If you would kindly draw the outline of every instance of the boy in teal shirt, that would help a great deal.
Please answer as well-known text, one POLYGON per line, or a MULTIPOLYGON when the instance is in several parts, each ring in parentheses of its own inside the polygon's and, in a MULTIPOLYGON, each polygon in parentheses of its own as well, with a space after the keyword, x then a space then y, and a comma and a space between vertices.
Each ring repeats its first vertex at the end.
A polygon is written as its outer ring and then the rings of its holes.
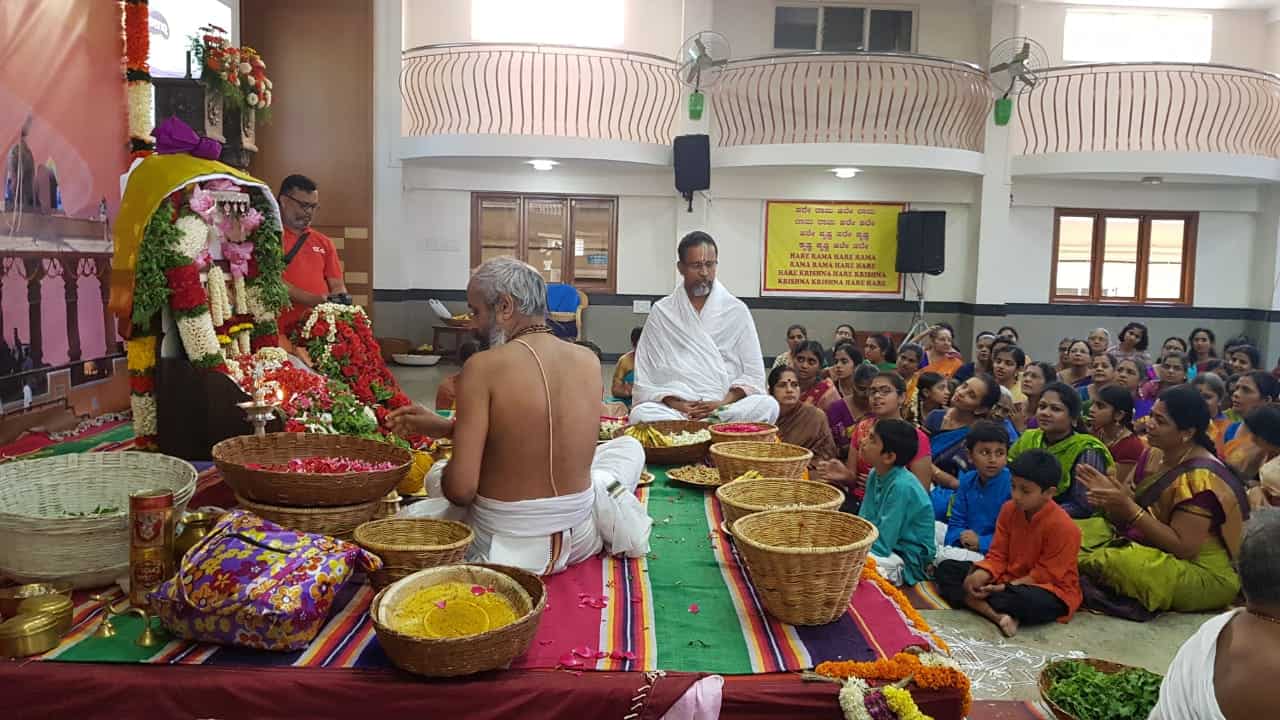
POLYGON ((934 517, 930 498, 917 478, 905 468, 919 449, 916 428, 903 420, 884 419, 877 422, 863 443, 862 456, 871 460, 873 467, 866 484, 866 493, 858 514, 878 527, 879 535, 871 550, 881 574, 895 585, 913 585, 926 579, 925 567, 934 559, 936 552, 934 517))

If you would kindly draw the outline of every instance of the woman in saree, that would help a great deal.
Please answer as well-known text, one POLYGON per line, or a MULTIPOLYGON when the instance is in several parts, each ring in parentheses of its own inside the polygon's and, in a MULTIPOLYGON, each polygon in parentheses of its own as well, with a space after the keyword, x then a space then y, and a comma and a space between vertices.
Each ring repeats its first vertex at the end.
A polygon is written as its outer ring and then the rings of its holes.
POLYGON ((1117 478, 1127 483, 1137 463, 1148 446, 1134 431, 1133 420, 1133 398, 1125 389, 1117 385, 1109 385, 1101 389, 1093 403, 1090 419, 1090 432, 1106 446, 1115 464, 1117 478))
POLYGON ((1024 399, 1015 405, 1015 412, 1012 422, 1019 433, 1023 433, 1028 429, 1037 427, 1035 416, 1038 406, 1040 395, 1048 384, 1057 381, 1057 370, 1051 363, 1041 361, 1028 364, 1023 370, 1020 383, 1024 399))
POLYGON ((948 377, 953 376, 964 365, 963 357, 953 348, 954 336, 954 330, 949 324, 941 323, 932 327, 928 334, 930 342, 927 352, 927 366, 930 370, 948 377))
POLYGON ((795 369, 801 386, 801 402, 814 406, 824 413, 833 404, 838 402, 840 398, 831 380, 822 377, 823 349, 818 341, 804 341, 797 349, 792 352, 791 367, 795 369))
MULTIPOLYGON (((1152 405, 1161 393, 1174 386, 1187 383, 1190 379, 1189 370, 1191 366, 1186 354, 1175 350, 1171 350, 1164 353, 1155 369, 1157 378, 1143 384, 1140 390, 1139 397, 1149 400, 1152 405)), ((1179 341, 1181 338, 1172 338, 1179 341)))
POLYGON ((1092 357, 1090 366, 1091 370, 1090 375, 1092 382, 1078 391, 1082 401, 1082 413, 1084 417, 1088 417, 1091 404, 1097 397, 1100 389, 1117 381, 1117 373, 1119 361, 1113 353, 1105 352, 1092 357))
POLYGON ((1190 347, 1190 356, 1197 373, 1216 371, 1221 367, 1222 362, 1218 357, 1216 346, 1216 337, 1212 330, 1205 328, 1196 328, 1191 333, 1188 339, 1190 347))
POLYGON ((992 353, 992 347, 998 337, 990 331, 982 331, 977 334, 975 341, 973 360, 963 365, 953 375, 960 383, 977 374, 993 375, 992 353))
MULTIPOLYGON (((905 384, 900 375, 891 371, 879 371, 871 380, 869 391, 872 413, 857 424, 851 435, 847 462, 834 461, 818 466, 818 477, 827 482, 843 485, 851 498, 859 502, 864 495, 867 478, 872 468, 871 458, 862 456, 862 446, 877 422, 883 419, 901 420, 903 407, 906 401, 905 384)), ((918 452, 905 467, 921 481, 927 491, 930 486, 931 464, 929 438, 917 428, 918 452)))
POLYGON ((1215 455, 1207 430, 1210 418, 1208 409, 1196 389, 1184 384, 1162 392, 1151 412, 1148 437, 1151 447, 1135 469, 1135 490, 1091 467, 1079 469, 1079 480, 1087 489, 1086 500, 1104 515, 1077 522, 1083 532, 1079 564, 1081 574, 1102 588, 1137 602, 1146 612, 1200 612, 1223 608, 1236 600, 1241 584, 1232 564, 1237 557, 1248 509, 1243 485, 1215 455))
POLYGON ((1233 345, 1225 352, 1227 360, 1226 365, 1230 368, 1231 374, 1238 375, 1261 369, 1261 356, 1258 348, 1250 344, 1233 345))
POLYGON ((788 350, 777 356, 771 369, 775 369, 784 366, 790 366, 792 363, 792 355, 798 348, 808 340, 807 335, 807 330, 803 325, 793 324, 787 328, 786 338, 788 350))
POLYGON ((873 365, 880 371, 891 371, 896 370, 897 355, 889 336, 882 334, 875 334, 867 337, 864 349, 864 361, 873 365))
POLYGON ((1141 360, 1134 358, 1120 360, 1116 366, 1116 382, 1130 392, 1134 399, 1134 412, 1135 420, 1141 420, 1148 415, 1155 400, 1141 397, 1141 385, 1147 381, 1147 367, 1141 360))
POLYGON ((871 381, 878 372, 874 367, 861 363, 860 355, 852 343, 842 343, 836 347, 834 355, 835 363, 832 367, 833 375, 841 375, 842 379, 837 383, 840 388, 840 398, 829 406, 826 413, 831 434, 837 450, 842 453, 847 452, 852 431, 857 422, 870 413, 869 390, 871 381), (842 376, 847 372, 847 378, 842 376))
POLYGON ((1015 411, 1017 405, 1026 399, 1020 384, 1020 376, 1027 361, 1027 357, 1024 351, 1011 341, 1001 338, 993 345, 992 356, 993 376, 999 385, 1009 391, 1015 411))
POLYGON ((1208 433, 1216 446, 1222 442, 1222 438, 1232 421, 1226 416, 1222 409, 1228 395, 1225 384, 1215 371, 1205 371, 1197 374, 1191 383, 1198 391, 1208 407, 1211 418, 1208 433))
MULTIPOLYGON (((921 370, 921 364, 925 356, 925 351, 920 345, 913 343, 906 343, 897 350, 897 357, 896 372, 905 380, 907 391, 907 400, 908 416, 911 409, 915 407, 918 380, 921 370)), ((918 423, 918 419, 910 416, 909 421, 918 423)))
POLYGON ((1092 383, 1091 364, 1093 355, 1086 340, 1073 339, 1069 346, 1067 359, 1068 365, 1058 373, 1059 381, 1069 385, 1078 390, 1086 387, 1092 383))
POLYGON ((802 402, 799 379, 794 369, 787 366, 773 368, 768 378, 769 392, 779 404, 780 411, 776 423, 781 441, 809 449, 814 454, 809 467, 816 467, 819 463, 836 457, 837 453, 825 414, 813 406, 802 402))
MULTIPOLYGON (((1217 445, 1218 456, 1245 482, 1256 477, 1259 466, 1269 458, 1260 456, 1259 448, 1250 436, 1245 419, 1226 426, 1217 445)), ((1269 373, 1262 371, 1252 371, 1237 377, 1232 394, 1232 408, 1238 417, 1245 418, 1259 408, 1277 401, 1280 396, 1280 383, 1269 373)))
MULTIPOLYGON (((926 416, 923 427, 930 440, 932 458, 931 481, 931 495, 937 520, 945 522, 952 498, 959 485, 959 475, 973 466, 964 443, 971 427, 978 420, 989 419, 992 410, 1001 399, 1001 387, 991 375, 977 375, 963 382, 952 395, 949 408, 935 410, 926 416)), ((1008 420, 1000 423, 1009 434, 1011 444, 1017 437, 1017 431, 1008 420)))
POLYGON ((1082 402, 1078 392, 1060 381, 1047 386, 1042 393, 1037 410, 1038 428, 1025 432, 1009 450, 1010 463, 1027 450, 1038 449, 1046 450, 1059 461, 1063 472, 1055 500, 1073 518, 1088 517, 1093 511, 1085 500, 1086 489, 1075 479, 1078 468, 1088 465, 1104 473, 1115 464, 1107 447, 1097 438, 1084 432, 1080 425, 1082 402))

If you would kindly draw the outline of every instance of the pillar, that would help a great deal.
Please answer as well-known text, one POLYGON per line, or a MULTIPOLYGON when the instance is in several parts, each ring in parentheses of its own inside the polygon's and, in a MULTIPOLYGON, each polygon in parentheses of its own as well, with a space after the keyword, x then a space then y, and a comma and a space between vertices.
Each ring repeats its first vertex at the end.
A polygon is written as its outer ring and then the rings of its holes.
POLYGON ((78 313, 78 282, 83 255, 67 257, 60 260, 63 266, 64 294, 66 306, 66 323, 68 343, 68 363, 75 363, 81 360, 81 349, 78 313))
POLYGON ((37 257, 33 258, 28 257, 23 259, 27 282, 30 346, 29 351, 33 367, 38 367, 43 364, 41 345, 41 281, 45 275, 41 258, 37 257))

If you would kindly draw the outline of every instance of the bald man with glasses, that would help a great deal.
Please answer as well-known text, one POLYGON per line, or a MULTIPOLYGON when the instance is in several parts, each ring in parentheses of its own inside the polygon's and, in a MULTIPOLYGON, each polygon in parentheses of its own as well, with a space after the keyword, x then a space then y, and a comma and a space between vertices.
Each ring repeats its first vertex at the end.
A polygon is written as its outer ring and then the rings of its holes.
POLYGON ((282 312, 279 321, 280 333, 289 338, 315 306, 328 302, 350 303, 344 280, 342 265, 335 246, 330 238, 310 226, 319 205, 318 190, 313 180, 301 175, 290 175, 282 182, 278 198, 283 226, 282 247, 285 263, 283 278, 288 288, 292 307, 282 312))

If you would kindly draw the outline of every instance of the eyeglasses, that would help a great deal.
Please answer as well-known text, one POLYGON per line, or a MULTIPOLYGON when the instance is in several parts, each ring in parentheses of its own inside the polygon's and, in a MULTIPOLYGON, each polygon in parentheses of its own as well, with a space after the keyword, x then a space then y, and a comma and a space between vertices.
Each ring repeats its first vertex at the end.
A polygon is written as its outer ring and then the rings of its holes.
POLYGON ((281 196, 291 200, 301 209, 306 212, 314 212, 318 207, 320 203, 306 203, 288 194, 281 196))
POLYGON ((895 394, 896 390, 891 387, 881 387, 877 388, 871 388, 868 393, 873 396, 885 396, 895 394))
POLYGON ((696 272, 709 271, 715 269, 719 261, 711 261, 688 263, 684 264, 685 267, 696 272))

